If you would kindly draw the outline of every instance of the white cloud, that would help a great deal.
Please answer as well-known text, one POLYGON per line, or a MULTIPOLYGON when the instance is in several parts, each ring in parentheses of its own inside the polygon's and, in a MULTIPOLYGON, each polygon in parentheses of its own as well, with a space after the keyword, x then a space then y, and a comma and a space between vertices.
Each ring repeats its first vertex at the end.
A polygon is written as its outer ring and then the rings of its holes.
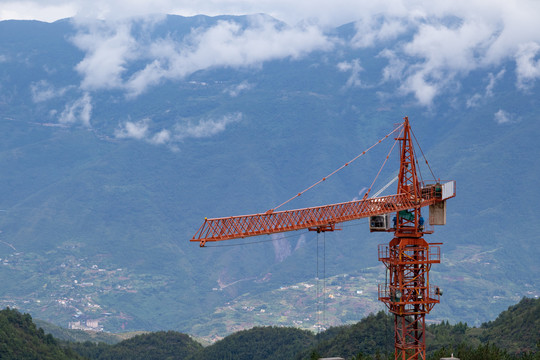
MULTIPOLYGON (((436 81, 430 81, 426 79, 428 74, 424 71, 420 70, 419 71, 407 77, 407 78, 400 88, 401 92, 405 94, 412 92, 415 96, 418 101, 421 105, 427 106, 431 105, 434 98, 440 92, 439 85, 436 81)), ((444 81, 445 80, 438 76, 438 80, 444 81)))
POLYGON ((204 138, 213 136, 225 131, 228 125, 241 121, 242 117, 242 113, 233 113, 221 117, 217 119, 205 119, 197 122, 191 121, 176 124, 172 129, 162 129, 158 131, 152 131, 153 124, 151 120, 147 118, 137 121, 126 121, 120 124, 114 134, 117 139, 132 139, 144 141, 154 145, 166 145, 175 151, 178 147, 174 144, 189 138, 204 138))
MULTIPOLYGON (((411 41, 403 46, 403 54, 417 60, 402 67, 404 80, 400 89, 405 93, 413 93, 421 105, 430 105, 435 97, 451 84, 458 75, 466 75, 471 71, 478 68, 482 60, 481 50, 490 34, 490 29, 482 23, 464 22, 457 26, 437 24, 425 24, 421 25, 411 41)), ((395 73, 395 62, 385 74, 395 73)), ((399 77, 394 74, 394 78, 399 77)))
POLYGON ((519 44, 518 51, 515 56, 516 58, 517 86, 522 89, 527 89, 532 85, 537 78, 540 78, 540 44, 533 42, 523 44, 519 44))
POLYGON ((501 69, 495 76, 492 72, 488 74, 488 83, 485 89, 485 93, 483 94, 477 93, 470 97, 466 102, 467 107, 473 107, 478 106, 482 99, 492 97, 493 95, 493 90, 496 84, 504 75, 506 71, 505 69, 501 69))
POLYGON ((494 121, 498 124, 505 124, 514 123, 518 121, 516 116, 501 109, 495 113, 494 116, 494 121))
POLYGON ((350 71, 351 74, 346 83, 346 87, 353 87, 362 86, 362 84, 359 73, 364 70, 361 66, 359 59, 355 59, 350 62, 340 62, 337 66, 340 71, 345 72, 350 71))
POLYGON ((125 72, 127 62, 135 58, 136 43, 130 34, 131 29, 130 24, 125 22, 115 23, 113 27, 105 23, 97 22, 91 22, 82 27, 82 30, 72 40, 77 47, 86 52, 85 58, 81 62, 77 64, 76 69, 83 77, 81 88, 87 90, 106 89, 123 88, 122 74, 125 72))
POLYGON ((66 87, 57 89, 52 85, 45 80, 41 80, 31 84, 30 88, 32 95, 32 99, 35 103, 47 101, 57 97, 63 96, 71 87, 66 87))
POLYGON ((149 49, 153 61, 142 70, 136 73, 127 81, 126 85, 131 95, 137 95, 145 91, 149 87, 167 79, 181 79, 197 71, 217 67, 256 67, 267 61, 286 58, 298 58, 312 51, 320 49, 327 50, 332 47, 332 43, 317 27, 293 28, 281 28, 274 20, 261 16, 252 16, 250 25, 246 28, 242 28, 238 23, 231 21, 220 21, 213 27, 206 29, 194 29, 183 43, 176 42, 171 39, 163 39, 153 42, 149 49))
MULTIPOLYGON (((196 28, 181 42, 166 37, 150 40, 135 41, 131 33, 131 27, 129 21, 95 22, 83 22, 80 26, 81 30, 73 39, 74 44, 86 53, 85 57, 75 68, 84 77, 81 86, 84 90, 111 89, 123 89, 131 96, 136 96, 165 80, 175 80, 182 79, 197 71, 218 67, 257 67, 266 61, 288 58, 297 59, 315 50, 330 50, 333 45, 332 41, 324 35, 320 28, 312 26, 287 27, 266 16, 255 15, 250 17, 250 24, 245 28, 233 21, 219 21, 215 26, 208 28, 196 28), (128 77, 125 74, 127 66, 142 63, 146 65, 128 77)), ((150 24, 154 23, 156 18, 152 18, 150 24)))
POLYGON ((178 125, 175 130, 175 139, 182 140, 186 138, 201 138, 210 137, 219 133, 223 132, 228 125, 234 123, 241 121, 242 117, 242 113, 236 113, 230 114, 217 119, 210 119, 202 120, 197 123, 194 123, 190 121, 184 124, 178 125))
POLYGON ((404 77, 404 71, 408 64, 398 56, 395 51, 389 49, 385 49, 379 53, 378 57, 388 58, 388 64, 383 70, 382 75, 383 81, 392 81, 390 80, 399 81, 404 77))
POLYGON ((436 25, 426 24, 420 26, 412 41, 408 43, 404 46, 404 53, 424 61, 422 68, 429 72, 443 69, 451 71, 469 71, 475 69, 479 62, 477 50, 481 50, 482 46, 491 34, 491 29, 484 24, 473 22, 465 22, 456 27, 439 24, 436 25))
POLYGON ((380 14, 373 16, 363 16, 362 19, 355 22, 356 35, 351 40, 351 45, 354 47, 360 47, 360 48, 373 46, 381 42, 382 42, 394 39, 408 30, 407 20, 402 18, 389 17, 387 18, 380 14))
POLYGON ((60 123, 69 124, 80 122, 85 126, 90 127, 90 122, 92 111, 92 98, 88 93, 84 93, 83 96, 71 103, 66 105, 63 111, 60 115, 59 120, 60 123))
POLYGON ((104 89, 120 89, 134 96, 163 81, 181 79, 196 71, 216 67, 256 67, 271 59, 297 58, 315 50, 331 50, 333 43, 322 30, 354 21, 357 32, 347 46, 356 47, 388 46, 383 55, 389 62, 381 75, 383 80, 397 82, 396 88, 404 93, 413 94, 422 105, 430 105, 434 99, 447 91, 473 70, 484 69, 495 72, 507 60, 516 61, 516 87, 525 90, 534 85, 540 77, 539 47, 540 43, 540 0, 452 0, 387 0, 364 2, 353 0, 337 0, 332 2, 317 0, 298 0, 293 2, 282 0, 218 0, 198 1, 176 0, 101 0, 89 1, 77 0, 1 1, 0 19, 13 18, 51 19, 51 14, 56 10, 57 18, 74 15, 79 19, 105 19, 106 27, 83 28, 75 42, 87 54, 77 69, 83 77, 82 86, 84 90, 104 89), (245 29, 232 21, 221 22, 211 29, 194 31, 189 39, 179 43, 167 37, 146 42, 135 41, 130 31, 130 23, 134 17, 145 17, 158 13, 168 13, 189 16, 199 14, 215 15, 224 14, 238 15, 264 13, 286 22, 292 26, 280 27, 268 19, 260 17, 245 29), (136 72, 127 73, 126 68, 143 63, 136 72))
POLYGON ((384 50, 379 56, 387 58, 389 62, 382 75, 384 81, 399 81, 398 88, 404 93, 413 94, 420 104, 429 106, 437 96, 449 90, 473 70, 492 68, 502 65, 503 61, 515 59, 516 65, 517 87, 524 89, 532 85, 539 78, 540 66, 537 47, 540 42, 540 23, 537 18, 540 13, 540 2, 532 0, 518 0, 511 2, 496 0, 488 2, 480 0, 432 1, 416 1, 412 2, 387 0, 375 5, 361 17, 356 24, 357 34, 352 40, 352 45, 361 47, 380 46, 386 40, 400 37, 398 41, 388 45, 393 47, 384 50))
POLYGON ((236 97, 242 92, 252 89, 255 86, 247 81, 242 81, 241 83, 230 87, 224 90, 225 93, 232 97, 236 97))
POLYGON ((504 75, 506 71, 505 69, 501 69, 495 76, 493 73, 489 73, 488 78, 489 76, 489 81, 487 86, 486 87, 485 93, 486 97, 490 97, 493 96, 493 90, 496 84, 504 75))
POLYGON ((115 137, 121 139, 130 138, 139 140, 144 139, 147 137, 150 119, 144 119, 136 122, 127 121, 122 124, 115 132, 115 137))
POLYGON ((150 14, 163 13, 191 16, 202 14, 211 16, 227 14, 238 15, 264 13, 283 20, 290 24, 296 24, 302 21, 315 22, 322 25, 338 26, 356 20, 365 14, 384 13, 386 9, 396 12, 403 10, 403 5, 401 1, 359 2, 355 0, 335 0, 331 2, 316 0, 299 0, 292 2, 288 0, 210 0, 204 1, 182 0, 156 0, 152 1, 142 0, 32 0, 28 1, 2 0, 0 8, 0 20, 9 19, 36 19, 44 21, 54 21, 59 19, 73 16, 111 20, 117 20, 123 18, 150 14))
POLYGON ((0 20, 14 19, 23 20, 38 20, 50 22, 65 18, 71 17, 76 14, 78 5, 76 1, 50 0, 46 1, 0 1, 0 20))
POLYGON ((149 142, 153 144, 160 145, 168 143, 171 139, 171 131, 167 130, 164 129, 152 136, 149 140, 149 142))

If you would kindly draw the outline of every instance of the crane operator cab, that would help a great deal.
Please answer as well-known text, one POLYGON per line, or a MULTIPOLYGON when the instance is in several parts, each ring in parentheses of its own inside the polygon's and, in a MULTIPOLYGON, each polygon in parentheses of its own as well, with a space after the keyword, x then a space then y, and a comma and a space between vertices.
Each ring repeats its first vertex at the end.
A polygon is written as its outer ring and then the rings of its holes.
POLYGON ((387 231, 391 228, 390 219, 390 214, 384 214, 382 215, 378 215, 372 216, 369 218, 370 230, 372 232, 383 231, 387 231))
MULTIPOLYGON (((397 222, 396 216, 392 216, 392 221, 390 221, 390 214, 379 215, 371 216, 369 222, 370 232, 379 232, 388 231, 392 230, 396 228, 396 220, 397 222)), ((424 230, 424 225, 425 221, 423 217, 419 217, 419 230, 422 231, 424 230)), ((403 217, 406 211, 402 211, 399 215, 403 217)))

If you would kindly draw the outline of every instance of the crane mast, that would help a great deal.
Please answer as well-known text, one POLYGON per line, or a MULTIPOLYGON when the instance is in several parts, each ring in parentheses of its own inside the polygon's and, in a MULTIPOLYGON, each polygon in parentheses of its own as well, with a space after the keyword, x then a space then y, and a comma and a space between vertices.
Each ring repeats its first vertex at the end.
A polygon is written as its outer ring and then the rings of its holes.
POLYGON ((398 193, 405 195, 418 205, 404 211, 397 212, 394 237, 388 245, 379 245, 379 260, 383 262, 387 270, 387 283, 379 285, 379 300, 383 302, 394 316, 395 360, 425 359, 425 317, 440 300, 440 290, 430 285, 429 272, 432 264, 440 263, 440 246, 430 244, 423 239, 424 231, 423 219, 421 215, 421 207, 422 189, 418 178, 414 153, 408 120, 406 117, 403 135, 397 139, 400 141, 400 167, 398 181, 398 193))
POLYGON ((320 231, 334 231, 336 224, 362 218, 370 217, 370 231, 381 231, 394 232, 394 237, 388 244, 378 245, 378 259, 386 266, 387 278, 386 283, 378 285, 378 299, 383 302, 394 316, 395 360, 425 360, 425 317, 440 300, 441 290, 437 287, 430 284, 429 273, 432 264, 440 263, 440 243, 429 243, 423 239, 423 235, 434 232, 426 230, 421 212, 421 207, 430 206, 429 224, 434 225, 444 225, 446 214, 446 200, 455 196, 455 182, 427 184, 419 180, 409 121, 405 116, 400 135, 396 139, 400 145, 400 165, 396 195, 370 198, 365 197, 360 200, 294 210, 278 211, 270 210, 264 213, 210 219, 206 219, 191 240, 203 247, 209 242, 218 241, 304 229, 320 231), (382 218, 382 226, 372 226, 378 218, 382 218), (393 227, 389 223, 389 216, 394 212, 393 227))

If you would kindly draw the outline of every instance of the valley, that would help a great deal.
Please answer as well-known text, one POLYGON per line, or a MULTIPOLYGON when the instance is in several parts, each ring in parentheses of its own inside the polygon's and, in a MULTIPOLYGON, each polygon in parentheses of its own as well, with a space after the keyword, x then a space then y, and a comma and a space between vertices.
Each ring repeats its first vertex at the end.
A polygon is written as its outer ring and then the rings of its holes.
MULTIPOLYGON (((165 16, 154 22, 131 18, 123 28, 109 22, 95 28, 68 19, 52 22, 0 21, 0 231, 0 307, 13 307, 64 327, 76 323, 109 332, 176 330, 213 341, 241 329, 258 325, 294 326, 310 330, 351 323, 381 309, 374 290, 385 279, 384 267, 377 261, 377 244, 388 243, 389 237, 370 234, 366 224, 356 229, 345 227, 327 238, 325 281, 317 269, 317 237, 296 233, 285 239, 266 239, 260 244, 204 249, 189 241, 205 218, 263 212, 285 201, 354 157, 390 131, 406 115, 432 169, 423 169, 423 176, 457 180, 457 197, 449 204, 447 226, 438 228, 428 241, 443 243, 441 264, 433 267, 431 281, 444 289, 444 295, 427 320, 461 322, 477 327, 525 296, 535 298, 540 295, 537 207, 540 197, 536 189, 540 172, 539 121, 540 86, 533 76, 524 86, 521 65, 513 55, 492 64, 459 71, 441 68, 410 84, 431 63, 428 54, 408 52, 423 31, 411 27, 393 37, 363 47, 354 42, 358 30, 353 22, 317 34, 313 48, 271 53, 265 59, 239 56, 245 63, 226 57, 223 62, 176 62, 198 54, 196 45, 213 46, 203 35, 223 31, 231 37, 231 54, 245 54, 252 32, 307 36, 305 29, 289 27, 270 17, 232 16, 165 16), (118 66, 103 76, 102 66, 86 67, 109 42, 102 39, 114 39, 138 46, 118 47, 118 66), (142 83, 145 73, 161 65, 154 82, 142 83), (158 56, 149 50, 170 49, 158 56)), ((296 199, 290 208, 300 208, 361 198, 389 152, 390 142, 324 183, 321 187, 296 199)), ((394 153, 373 191, 395 177, 394 153)))

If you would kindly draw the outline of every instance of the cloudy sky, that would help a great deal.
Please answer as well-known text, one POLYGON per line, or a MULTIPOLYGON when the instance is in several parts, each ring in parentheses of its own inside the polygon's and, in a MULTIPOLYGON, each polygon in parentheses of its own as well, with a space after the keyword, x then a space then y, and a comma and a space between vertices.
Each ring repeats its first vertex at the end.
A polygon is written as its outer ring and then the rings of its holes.
MULTIPOLYGON (((303 20, 338 25, 355 20, 367 13, 390 13, 396 16, 413 11, 418 15, 422 14, 423 3, 416 1, 379 1, 375 2, 348 0, 322 1, 316 0, 298 0, 293 2, 285 0, 145 0, 58 0, 22 1, 2 0, 0 8, 0 20, 13 19, 35 19, 45 21, 53 21, 63 18, 76 16, 95 17, 105 19, 143 15, 157 13, 164 13, 188 16, 200 14, 211 15, 219 15, 226 14, 237 15, 263 13, 270 15, 292 24, 303 20)), ((432 3, 426 0, 425 4, 432 3)), ((485 1, 487 7, 489 2, 485 1)))
MULTIPOLYGON (((74 16, 79 31, 71 42, 86 54, 75 68, 83 80, 71 88, 56 88, 40 78, 32 86, 35 101, 43 101, 77 88, 82 94, 76 102, 68 104, 60 116, 61 123, 80 122, 91 124, 92 93, 104 89, 120 89, 129 97, 136 97, 165 80, 180 80, 199 70, 215 67, 237 67, 256 66, 271 60, 285 58, 300 58, 313 51, 331 52, 339 47, 368 48, 384 44, 384 49, 377 56, 386 64, 380 76, 382 81, 395 83, 396 94, 413 95, 420 106, 431 106, 434 100, 456 85, 472 71, 485 70, 489 72, 485 91, 468 100, 471 107, 482 97, 490 96, 502 76, 512 76, 517 91, 527 91, 540 77, 540 0, 430 0, 391 0, 369 1, 347 0, 324 1, 318 0, 94 0, 58 0, 22 1, 0 0, 0 19, 34 19, 48 22, 74 16), (147 22, 149 27, 160 20, 159 14, 197 15, 237 15, 263 13, 287 23, 287 27, 279 26, 268 17, 254 16, 249 28, 242 28, 235 22, 225 21, 203 31, 195 31, 181 43, 167 37, 142 43, 131 32, 134 21, 147 22), (356 34, 346 45, 331 36, 325 30, 350 22, 355 22, 356 34), (131 64, 142 61, 147 65, 128 76, 126 70, 131 64), (395 42, 404 33, 413 35, 395 42), (504 66, 510 62, 516 66, 510 70, 504 66), (94 19, 106 20, 97 24, 94 19)), ((336 69, 351 74, 345 86, 362 86, 362 58, 348 62, 335 63, 336 69)), ((146 119, 120 128, 117 137, 144 136, 149 125, 146 119)), ((502 110, 494 119, 500 123, 508 122, 511 116, 502 110)), ((249 90, 251 84, 240 84, 231 94, 249 90)), ((159 133, 151 138, 158 142, 171 136, 167 133, 159 133)), ((234 113, 221 121, 228 123, 239 117, 234 113)), ((190 131, 181 135, 190 137, 190 131)))
MULTIPOLYGON (((380 55, 389 61, 385 75, 388 79, 402 77, 404 88, 417 88, 416 95, 420 103, 429 103, 440 89, 436 86, 432 87, 426 79, 440 79, 480 68, 492 67, 512 58, 517 66, 516 81, 518 86, 525 87, 540 77, 540 66, 538 60, 540 49, 540 0, 454 0, 450 1, 392 0, 370 1, 346 0, 327 1, 315 0, 201 0, 58 0, 22 1, 0 0, 0 20, 13 19, 35 19, 45 21, 52 21, 67 17, 75 17, 81 21, 95 18, 104 19, 119 26, 114 36, 100 39, 108 42, 110 52, 120 43, 125 48, 130 29, 122 19, 167 13, 188 16, 199 14, 213 15, 228 14, 250 14, 265 13, 285 22, 293 28, 279 31, 260 24, 250 33, 242 33, 242 40, 249 42, 248 36, 269 35, 274 49, 292 40, 297 41, 281 52, 275 51, 272 58, 298 55, 320 47, 329 49, 331 40, 320 38, 325 28, 338 26, 350 22, 356 22, 358 34, 350 45, 356 47, 370 47, 381 41, 395 38, 407 30, 416 33, 411 41, 397 49, 391 49, 380 55), (416 68, 412 69, 400 59, 400 54, 415 60, 416 68), (404 66, 409 71, 406 77, 403 72, 404 66)), ((241 44, 232 38, 239 34, 237 29, 229 28, 202 35, 199 41, 228 41, 241 52, 241 44)), ((117 79, 104 73, 105 78, 87 78, 83 85, 89 88, 95 87, 103 81, 109 81, 111 86, 117 79)), ((138 82, 153 81, 144 77, 152 74, 140 74, 141 79, 131 79, 130 90, 135 94, 140 90, 138 82)), ((83 49, 94 51, 88 39, 81 38, 78 44, 83 49)), ((91 70, 92 63, 89 57, 86 62, 79 64, 79 71, 91 70)), ((229 52, 227 56, 230 65, 236 61, 229 52)), ((255 52, 249 52, 240 56, 251 56, 255 52)), ((266 60, 253 57, 253 62, 266 60)), ((96 51, 93 56, 104 56, 96 51)), ((199 47, 200 52, 204 52, 204 47, 199 47)), ((189 69, 176 70, 189 72, 189 69)))

